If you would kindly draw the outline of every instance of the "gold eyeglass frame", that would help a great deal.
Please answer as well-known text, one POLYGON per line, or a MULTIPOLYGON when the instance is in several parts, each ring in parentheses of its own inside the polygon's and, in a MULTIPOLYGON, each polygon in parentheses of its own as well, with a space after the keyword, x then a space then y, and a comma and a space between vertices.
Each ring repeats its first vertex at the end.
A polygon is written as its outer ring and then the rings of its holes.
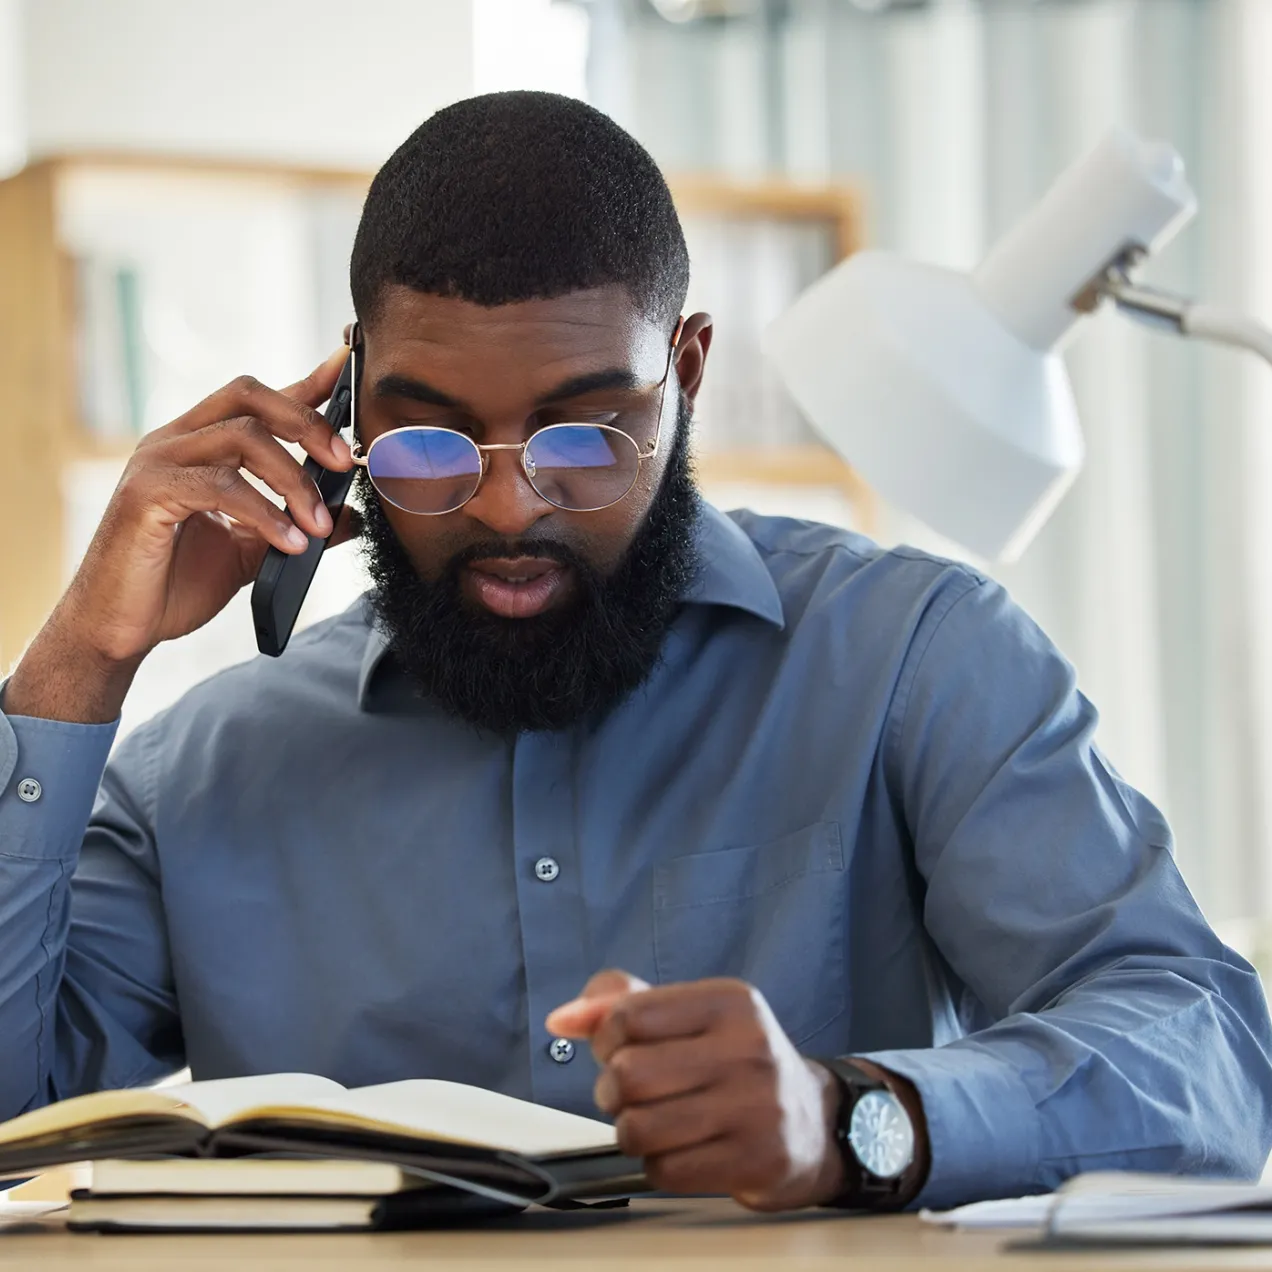
POLYGON ((458 430, 430 425, 405 425, 379 434, 364 451, 357 435, 356 405, 358 392, 357 355, 358 332, 355 324, 350 334, 350 381, 352 388, 350 410, 353 464, 367 470, 373 487, 376 481, 369 471, 370 457, 376 445, 386 438, 406 432, 445 432, 462 438, 478 452, 480 469, 472 492, 457 506, 438 512, 426 512, 405 508, 376 487, 377 493, 404 512, 421 516, 443 516, 459 510, 479 492, 489 472, 489 454, 496 451, 517 451, 525 479, 537 496, 552 506, 566 511, 589 512, 604 510, 622 501, 636 485, 643 463, 658 456, 662 431, 666 390, 675 354, 685 321, 682 315, 678 320, 672 339, 661 384, 655 435, 644 450, 626 431, 609 424, 587 424, 565 421, 540 427, 521 443, 482 444, 458 430), (608 503, 587 509, 572 509, 556 503, 543 494, 535 484, 534 475, 527 461, 527 449, 537 436, 555 429, 582 426, 613 432, 626 439, 636 452, 638 466, 631 483, 623 493, 608 503))

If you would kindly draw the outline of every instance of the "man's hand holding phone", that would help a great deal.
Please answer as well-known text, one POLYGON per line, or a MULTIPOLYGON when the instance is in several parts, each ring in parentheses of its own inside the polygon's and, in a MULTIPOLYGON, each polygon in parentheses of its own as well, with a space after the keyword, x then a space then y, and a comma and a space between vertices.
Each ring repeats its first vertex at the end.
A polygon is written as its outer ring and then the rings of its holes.
MULTIPOLYGON (((316 410, 330 395, 349 352, 343 347, 302 380, 280 391, 247 376, 234 380, 173 422, 145 436, 131 457, 81 565, 67 591, 17 667, 5 691, 4 709, 11 714, 84 722, 106 722, 116 718, 138 665, 157 644, 196 630, 211 619, 254 577, 269 546, 294 555, 307 549, 307 535, 332 535, 331 519, 312 480, 281 443, 294 442, 325 468, 344 472, 351 467, 350 449, 316 410), (248 481, 250 472, 285 501, 291 519, 248 481)), ((330 542, 349 536, 343 523, 330 542)))

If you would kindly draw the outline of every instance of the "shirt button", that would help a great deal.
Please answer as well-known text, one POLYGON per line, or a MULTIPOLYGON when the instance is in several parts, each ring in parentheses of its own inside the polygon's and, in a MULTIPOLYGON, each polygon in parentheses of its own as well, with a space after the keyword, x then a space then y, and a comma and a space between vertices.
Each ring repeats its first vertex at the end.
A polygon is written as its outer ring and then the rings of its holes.
POLYGON ((32 803, 40 799, 42 792, 42 787, 38 780, 31 778, 25 778, 18 783, 17 792, 19 799, 25 802, 32 803))
POLYGON ((572 1060, 575 1050, 574 1045, 570 1040, 563 1038, 555 1038, 549 1046, 549 1053, 552 1059, 559 1064, 565 1064, 572 1060))
POLYGON ((534 867, 536 876, 541 882, 552 882, 557 878, 560 872, 560 867, 555 859, 546 856, 537 860, 534 867))

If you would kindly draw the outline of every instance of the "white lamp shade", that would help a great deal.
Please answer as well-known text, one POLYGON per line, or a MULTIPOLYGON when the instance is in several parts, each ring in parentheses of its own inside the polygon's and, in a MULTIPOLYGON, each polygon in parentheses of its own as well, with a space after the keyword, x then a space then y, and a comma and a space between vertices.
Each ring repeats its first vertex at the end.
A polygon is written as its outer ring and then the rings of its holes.
POLYGON ((766 332, 765 347, 795 400, 826 440, 888 498, 981 557, 1011 560, 1020 555, 1063 495, 1082 464, 1084 449, 1074 398, 1058 352, 1094 302, 1111 267, 1125 268, 1169 241, 1197 210, 1180 158, 1171 147, 1116 128, 1059 179, 970 276, 915 263, 896 255, 874 252, 854 256, 813 285, 766 332))
POLYGON ((1084 447, 1074 398, 1060 355, 1031 347, 1009 331, 991 311, 969 277, 882 252, 860 252, 814 283, 765 333, 764 348, 796 402, 818 432, 886 498, 915 513, 932 528, 984 558, 1013 560, 1021 553, 1060 500, 1082 464, 1084 447))

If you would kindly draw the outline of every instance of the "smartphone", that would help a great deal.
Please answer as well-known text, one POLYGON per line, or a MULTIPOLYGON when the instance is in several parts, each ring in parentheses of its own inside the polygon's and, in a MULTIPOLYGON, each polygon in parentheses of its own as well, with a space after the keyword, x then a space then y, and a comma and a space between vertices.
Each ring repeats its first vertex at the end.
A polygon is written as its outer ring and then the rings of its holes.
MULTIPOLYGON (((302 553, 288 554, 270 545, 260 568, 252 591, 251 606, 258 647, 261 653, 276 657, 285 650, 328 539, 310 536, 308 548, 302 553)), ((335 524, 347 497, 357 468, 341 473, 326 469, 309 456, 303 466, 305 472, 314 482, 335 524)), ((343 432, 352 419, 355 357, 351 351, 343 367, 323 415, 334 432, 343 432)))

